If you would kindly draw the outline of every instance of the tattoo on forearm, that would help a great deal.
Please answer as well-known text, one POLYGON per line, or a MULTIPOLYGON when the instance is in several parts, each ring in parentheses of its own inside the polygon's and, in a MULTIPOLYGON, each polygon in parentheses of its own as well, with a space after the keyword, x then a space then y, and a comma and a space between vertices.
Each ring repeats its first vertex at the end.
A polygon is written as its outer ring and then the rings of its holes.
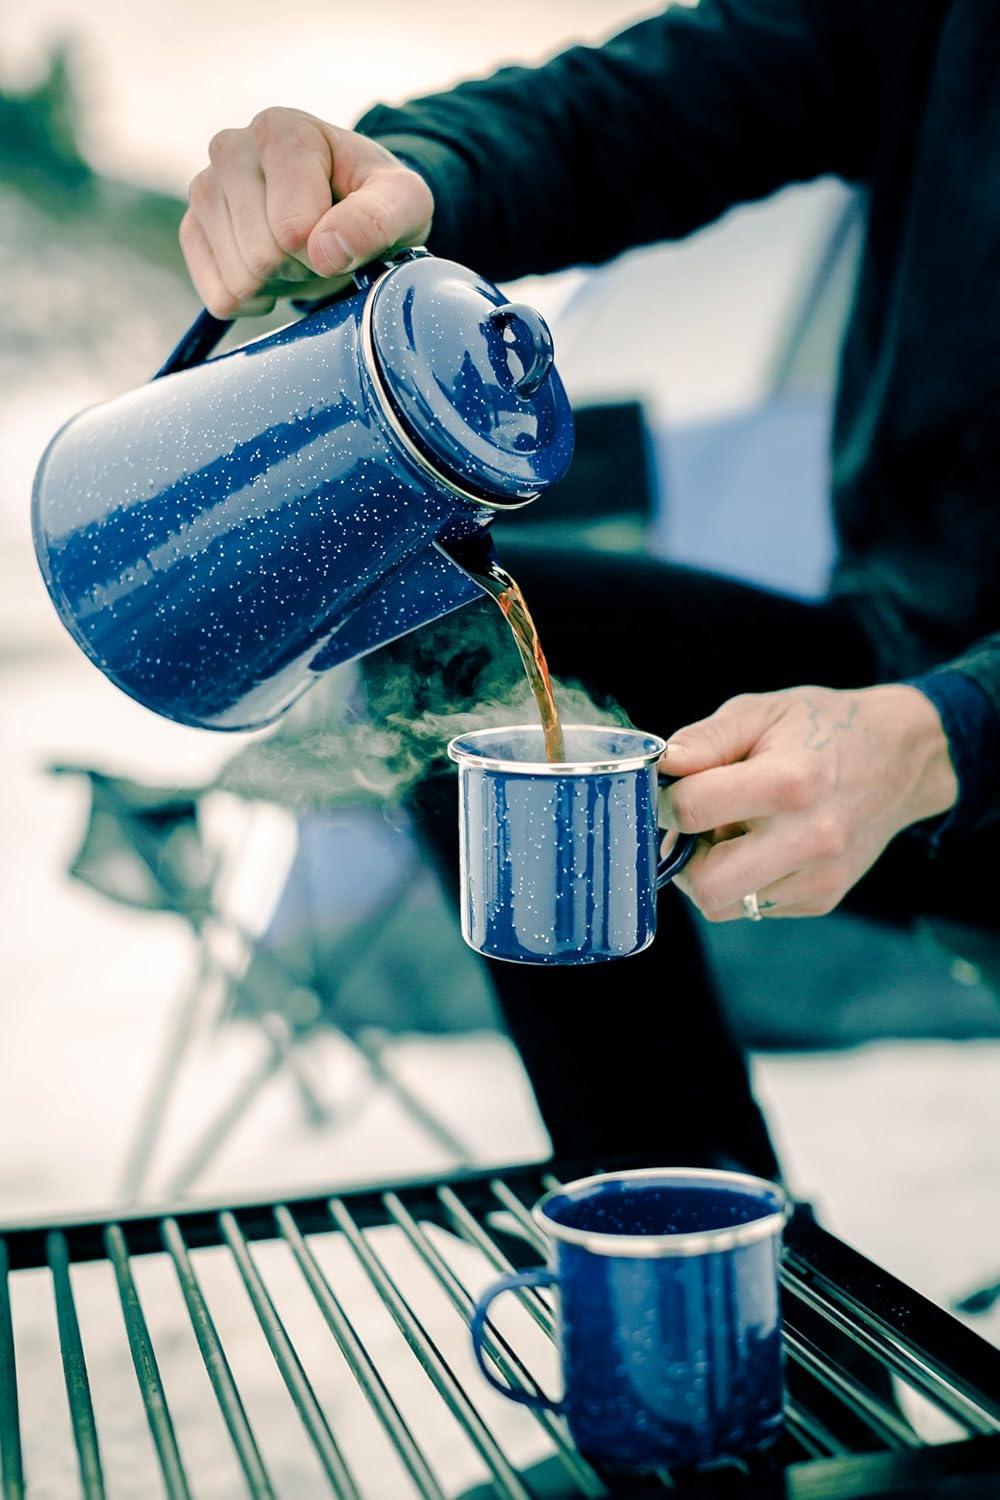
POLYGON ((852 728, 858 706, 856 699, 851 699, 846 718, 839 720, 831 720, 829 715, 818 705, 806 699, 810 724, 810 729, 804 744, 805 748, 819 750, 827 746, 839 731, 849 732, 852 728))

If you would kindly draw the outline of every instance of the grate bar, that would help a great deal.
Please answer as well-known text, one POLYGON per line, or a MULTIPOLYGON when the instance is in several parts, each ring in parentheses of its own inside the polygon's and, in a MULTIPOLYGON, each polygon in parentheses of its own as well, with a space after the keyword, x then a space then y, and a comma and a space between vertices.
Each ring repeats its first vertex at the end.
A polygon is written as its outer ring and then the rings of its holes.
POLYGON ((85 1500, 104 1500, 105 1492, 98 1440, 86 1364, 70 1277, 68 1248, 65 1234, 55 1229, 46 1235, 46 1255, 53 1279, 59 1337, 67 1396, 78 1459, 82 1490, 85 1500))
MULTIPOLYGON (((281 1206, 256 1198, 237 1204, 119 1213, 112 1222, 94 1215, 11 1225, 0 1231, 0 1500, 25 1500, 21 1422, 27 1397, 17 1389, 22 1350, 14 1346, 13 1270, 46 1266, 52 1278, 76 1466, 73 1490, 85 1500, 99 1500, 113 1480, 110 1452, 99 1439, 78 1312, 83 1291, 74 1272, 82 1260, 104 1261, 114 1268, 133 1362, 168 1500, 188 1500, 198 1476, 185 1474, 143 1304, 139 1301, 133 1256, 166 1251, 172 1259, 200 1353, 235 1452, 234 1487, 252 1500, 273 1500, 272 1486, 200 1284, 199 1247, 226 1244, 251 1300, 240 1315, 261 1327, 303 1423, 303 1386, 319 1414, 319 1430, 336 1442, 291 1341, 253 1250, 253 1241, 283 1238, 359 1389, 373 1416, 375 1444, 391 1443, 398 1488, 420 1500, 446 1500, 440 1481, 409 1426, 322 1268, 311 1236, 337 1231, 411 1353, 454 1426, 453 1435, 484 1465, 481 1489, 505 1500, 528 1500, 532 1480, 507 1458, 473 1383, 465 1391, 444 1355, 423 1308, 440 1306, 439 1291, 465 1320, 475 1282, 432 1226, 458 1235, 501 1273, 525 1263, 544 1245, 526 1204, 556 1180, 536 1166, 478 1172, 349 1190, 337 1195, 304 1195, 281 1206), (421 1281, 422 1296, 405 1296, 391 1256, 405 1238, 407 1262, 421 1281), (368 1230, 391 1223, 389 1251, 368 1230)), ((760 1471, 751 1464, 750 1484, 778 1482, 792 1492, 862 1484, 866 1494, 935 1481, 998 1474, 1000 1354, 933 1304, 831 1236, 800 1209, 790 1223, 784 1268, 786 1347, 802 1383, 787 1402, 787 1438, 760 1471), (968 1439, 927 1449, 875 1383, 875 1367, 900 1377, 961 1424, 968 1439), (859 1373, 836 1350, 844 1337, 864 1362, 859 1373), (834 1409, 852 1421, 841 1436, 834 1409), (829 1416, 819 1398, 831 1397, 829 1416)), ((487 1347, 492 1364, 514 1389, 533 1389, 532 1353, 491 1328, 487 1347)), ((578 1495, 584 1482, 567 1460, 551 1427, 545 1473, 578 1495)), ((522 1303, 543 1331, 551 1334, 555 1304, 551 1296, 527 1294, 522 1303)), ((672 1490, 709 1491, 715 1479, 678 1473, 672 1490)), ((325 1478, 345 1500, 358 1492, 331 1479, 328 1465, 325 1478)))
POLYGON ((850 1379, 835 1362, 820 1353, 808 1339, 785 1326, 784 1343, 788 1355, 830 1391, 841 1399, 880 1441, 895 1449, 923 1447, 920 1438, 906 1422, 883 1401, 850 1379))
POLYGON ((503 1179, 493 1179, 490 1184, 491 1190, 504 1207, 508 1209, 518 1221, 531 1244, 544 1256, 547 1250, 546 1241, 534 1220, 529 1210, 503 1179))
POLYGON ((350 1369, 399 1455, 423 1500, 447 1500, 445 1495, 417 1444, 374 1363, 286 1206, 277 1205, 274 1212, 279 1231, 292 1253, 350 1369))
POLYGON ((220 1228, 233 1256, 275 1361, 334 1492, 342 1500, 360 1500, 360 1494, 330 1428, 310 1382, 232 1212, 224 1211, 219 1216, 220 1228))
POLYGON ((789 1431, 811 1458, 834 1458, 846 1456, 851 1450, 836 1437, 825 1424, 795 1401, 785 1396, 785 1419, 789 1431))
POLYGON ((169 1500, 190 1500, 190 1492, 151 1339, 133 1276, 124 1234, 119 1224, 108 1224, 104 1237, 109 1258, 115 1272, 127 1335, 138 1384, 169 1500))
POLYGON ((24 1493, 24 1480, 20 1430, 18 1389, 9 1282, 9 1256, 5 1240, 0 1237, 0 1483, 3 1493, 3 1500, 22 1500, 24 1493))
MULTIPOLYGON (((438 1197, 457 1231, 470 1243, 479 1248, 493 1267, 502 1274, 515 1273, 517 1269, 499 1248, 452 1189, 443 1186, 438 1193, 438 1197)), ((551 1339, 555 1338, 554 1320, 548 1304, 536 1289, 518 1289, 513 1292, 545 1334, 551 1339)))
POLYGON ((529 1493, 455 1375, 349 1213, 344 1203, 337 1199, 330 1199, 329 1208, 332 1216, 424 1371, 474 1444, 490 1471, 498 1492, 510 1500, 532 1500, 529 1493))
POLYGON ((955 1386, 943 1369, 931 1367, 899 1332, 885 1328, 866 1308, 858 1307, 845 1311, 837 1304, 847 1296, 840 1293, 836 1302, 819 1289, 814 1278, 808 1281, 796 1273, 797 1259, 793 1251, 788 1257, 782 1273, 782 1282, 789 1292, 844 1334, 867 1350, 950 1415, 968 1431, 981 1435, 989 1435, 1000 1431, 1000 1419, 977 1404, 973 1398, 955 1386))
MULTIPOLYGON (((475 1306, 475 1299, 431 1240, 422 1226, 416 1221, 396 1194, 391 1192, 382 1197, 389 1214, 428 1269, 433 1274, 454 1307, 467 1325, 475 1306)), ((594 1471, 580 1456, 569 1438, 564 1423, 548 1410, 533 1410, 533 1414, 551 1439, 563 1464, 586 1496, 600 1496, 606 1493, 605 1487, 594 1471)), ((486 1351, 508 1384, 515 1388, 526 1388, 536 1395, 540 1390, 538 1383, 506 1338, 491 1326, 485 1342, 486 1351)))
POLYGON ((164 1246, 173 1262, 195 1336, 224 1420, 228 1429, 253 1500, 275 1500, 274 1493, 250 1426, 226 1356, 192 1264, 185 1241, 176 1220, 168 1216, 162 1222, 161 1233, 164 1246))

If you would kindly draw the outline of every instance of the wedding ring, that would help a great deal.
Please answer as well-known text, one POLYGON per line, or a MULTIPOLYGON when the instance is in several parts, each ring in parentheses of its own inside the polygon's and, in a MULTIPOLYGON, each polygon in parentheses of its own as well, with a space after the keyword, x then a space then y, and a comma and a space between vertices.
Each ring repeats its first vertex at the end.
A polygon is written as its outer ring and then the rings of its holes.
POLYGON ((744 916, 749 920, 756 922, 762 920, 762 914, 759 905, 757 892, 750 892, 742 898, 741 904, 744 916))

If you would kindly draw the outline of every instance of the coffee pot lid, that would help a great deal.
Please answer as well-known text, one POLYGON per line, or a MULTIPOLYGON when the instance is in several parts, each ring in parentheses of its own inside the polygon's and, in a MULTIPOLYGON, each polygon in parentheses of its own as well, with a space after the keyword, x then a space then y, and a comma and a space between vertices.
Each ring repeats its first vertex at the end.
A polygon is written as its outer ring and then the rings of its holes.
POLYGON ((532 499, 564 477, 573 452, 573 422, 566 392, 554 367, 552 338, 542 317, 528 304, 509 302, 497 286, 459 264, 423 253, 412 253, 376 280, 365 305, 364 340, 375 385, 420 454, 464 492, 493 504, 514 505, 532 499))

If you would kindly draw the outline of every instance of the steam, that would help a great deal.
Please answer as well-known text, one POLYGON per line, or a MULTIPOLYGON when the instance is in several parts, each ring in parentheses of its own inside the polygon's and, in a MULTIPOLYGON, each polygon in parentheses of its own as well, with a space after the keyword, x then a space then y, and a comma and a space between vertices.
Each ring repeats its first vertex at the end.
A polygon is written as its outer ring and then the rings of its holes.
MULTIPOLYGON (((295 808, 328 808, 340 803, 389 803, 401 801, 418 781, 449 766, 445 749, 450 738, 480 728, 538 722, 537 708, 522 671, 514 642, 494 606, 484 600, 429 625, 365 659, 360 674, 343 669, 332 671, 285 718, 274 735, 248 744, 223 771, 216 786, 247 798, 267 800, 295 808)), ((579 685, 553 678, 556 701, 564 722, 630 726, 627 714, 613 702, 597 700, 579 685)))

